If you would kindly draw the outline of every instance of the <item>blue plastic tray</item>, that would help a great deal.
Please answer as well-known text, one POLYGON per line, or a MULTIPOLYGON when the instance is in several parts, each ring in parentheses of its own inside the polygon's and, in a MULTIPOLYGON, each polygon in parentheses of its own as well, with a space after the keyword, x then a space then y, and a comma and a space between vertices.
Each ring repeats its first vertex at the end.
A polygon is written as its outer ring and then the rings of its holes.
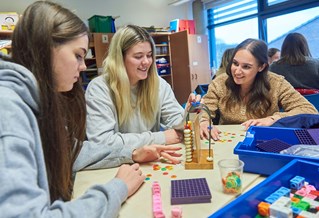
POLYGON ((231 217, 237 218, 242 217, 254 217, 257 215, 258 211, 257 205, 267 197, 278 189, 283 186, 287 187, 291 186, 289 182, 293 177, 298 176, 304 177, 309 184, 314 185, 318 191, 319 187, 319 163, 312 162, 301 160, 295 159, 273 174, 252 189, 238 197, 237 199, 231 202, 224 207, 213 214, 208 218, 231 217))
POLYGON ((251 126, 247 131, 246 136, 243 142, 239 142, 234 149, 234 154, 238 155, 240 160, 241 160, 245 163, 244 167, 244 171, 247 172, 256 173, 264 175, 269 175, 273 173, 279 169, 292 160, 297 158, 303 160, 315 162, 319 162, 318 158, 305 157, 301 156, 287 155, 278 153, 266 152, 259 151, 256 147, 257 143, 274 139, 278 139, 291 145, 301 144, 295 132, 296 131, 300 131, 305 129, 291 128, 265 127, 251 126))

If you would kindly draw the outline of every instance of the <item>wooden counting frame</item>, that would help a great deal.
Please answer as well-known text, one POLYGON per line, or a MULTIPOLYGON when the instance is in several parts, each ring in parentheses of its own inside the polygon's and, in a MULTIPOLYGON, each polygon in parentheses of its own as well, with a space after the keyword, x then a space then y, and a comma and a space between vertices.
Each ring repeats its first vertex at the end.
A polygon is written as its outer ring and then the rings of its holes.
POLYGON ((208 162, 207 157, 209 157, 209 149, 201 149, 200 131, 199 118, 199 114, 196 114, 192 125, 193 129, 194 130, 192 135, 193 139, 192 149, 191 153, 192 159, 191 161, 187 160, 187 152, 185 152, 185 169, 213 169, 214 167, 213 161, 209 161, 208 162))

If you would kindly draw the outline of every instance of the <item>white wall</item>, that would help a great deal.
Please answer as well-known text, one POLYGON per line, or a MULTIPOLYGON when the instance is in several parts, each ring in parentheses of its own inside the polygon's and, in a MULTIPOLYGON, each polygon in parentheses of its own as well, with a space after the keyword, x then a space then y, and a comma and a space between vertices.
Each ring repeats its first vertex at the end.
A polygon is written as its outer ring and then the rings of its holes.
MULTIPOLYGON (((78 16, 85 21, 93 15, 120 16, 115 22, 116 28, 128 24, 133 24, 145 27, 153 26, 161 28, 169 26, 169 22, 174 19, 193 19, 191 2, 186 3, 178 6, 168 6, 168 0, 57 0, 55 1, 70 9, 75 11, 78 16)), ((4 12, 6 11, 22 13, 25 8, 31 3, 36 0, 0 0, 0 11, 4 12)))

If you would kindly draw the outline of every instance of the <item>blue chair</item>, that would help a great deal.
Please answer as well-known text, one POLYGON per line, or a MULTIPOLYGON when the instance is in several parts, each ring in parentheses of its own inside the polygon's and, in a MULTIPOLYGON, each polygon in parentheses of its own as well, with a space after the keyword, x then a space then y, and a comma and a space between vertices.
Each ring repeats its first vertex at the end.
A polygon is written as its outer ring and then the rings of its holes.
POLYGON ((319 93, 315 94, 304 95, 304 96, 309 102, 313 104, 315 108, 319 111, 319 93))

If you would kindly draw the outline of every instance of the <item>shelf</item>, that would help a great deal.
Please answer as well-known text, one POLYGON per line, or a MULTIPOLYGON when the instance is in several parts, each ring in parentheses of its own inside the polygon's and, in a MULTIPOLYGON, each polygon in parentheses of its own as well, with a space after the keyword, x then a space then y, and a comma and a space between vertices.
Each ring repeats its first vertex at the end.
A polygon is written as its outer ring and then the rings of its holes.
POLYGON ((169 56, 169 54, 157 54, 154 56, 158 57, 162 57, 169 56))
POLYGON ((11 35, 13 32, 13 30, 0 30, 0 34, 2 35, 6 34, 7 35, 11 35))
POLYGON ((159 47, 168 47, 168 44, 157 44, 154 46, 159 47))
POLYGON ((89 68, 83 71, 84 72, 94 72, 98 71, 98 68, 89 68))
POLYGON ((158 75, 161 77, 171 77, 171 74, 161 74, 163 75, 158 75))

